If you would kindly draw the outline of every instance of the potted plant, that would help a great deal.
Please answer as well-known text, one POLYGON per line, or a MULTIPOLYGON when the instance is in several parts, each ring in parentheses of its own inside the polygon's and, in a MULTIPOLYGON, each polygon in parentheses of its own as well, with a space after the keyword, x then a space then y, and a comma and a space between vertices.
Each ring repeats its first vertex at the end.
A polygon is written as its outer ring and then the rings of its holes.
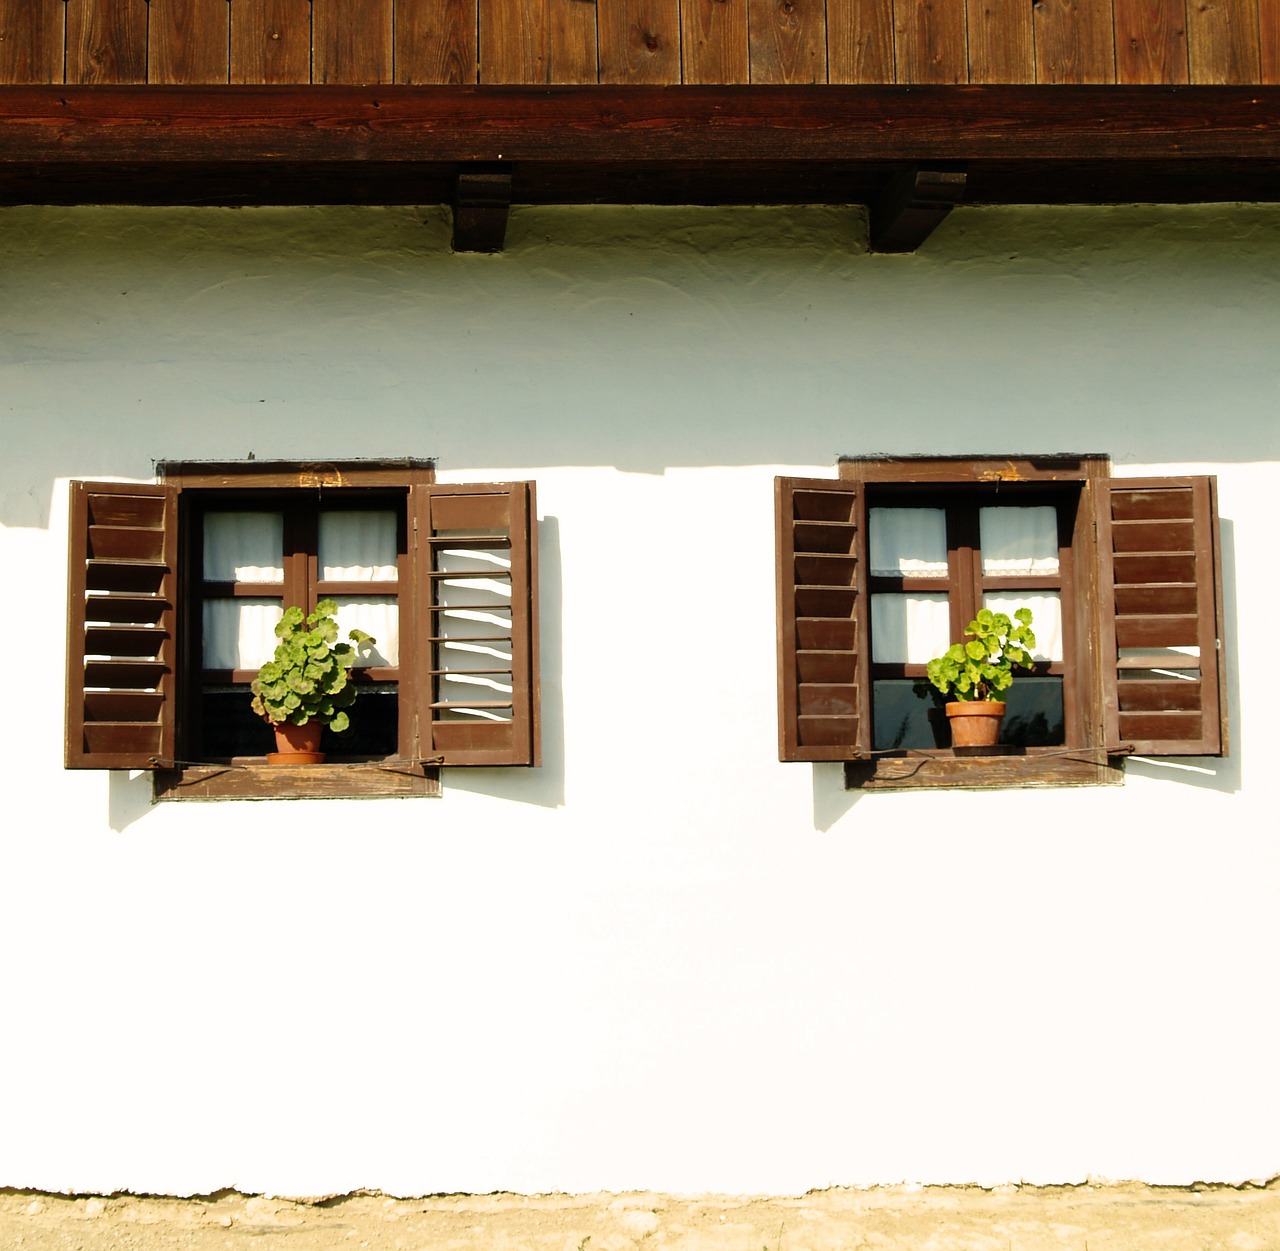
POLYGON ((1005 709, 1006 692, 1013 683, 1015 669, 1029 671, 1033 664, 1031 650, 1035 645, 1031 610, 1025 607, 1016 610, 1012 617, 983 607, 966 628, 967 640, 952 645, 944 654, 927 662, 927 680, 945 699, 944 710, 951 726, 953 747, 989 747, 997 744, 1005 709))
POLYGON ((326 598, 308 616, 300 606, 288 606, 274 632, 280 640, 272 659, 264 664, 251 684, 253 710, 270 724, 275 731, 277 751, 266 756, 270 764, 319 763, 325 757, 318 747, 325 726, 340 734, 349 728, 348 709, 358 693, 350 675, 360 646, 376 643, 375 638, 356 628, 348 633, 355 646, 338 641, 337 602, 326 598))

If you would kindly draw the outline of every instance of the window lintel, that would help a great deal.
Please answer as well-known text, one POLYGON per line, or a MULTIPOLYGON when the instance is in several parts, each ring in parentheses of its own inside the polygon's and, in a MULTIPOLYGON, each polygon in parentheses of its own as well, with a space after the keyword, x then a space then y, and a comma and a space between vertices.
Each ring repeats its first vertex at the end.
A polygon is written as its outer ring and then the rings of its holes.
POLYGON ((328 460, 158 461, 154 467, 160 482, 190 489, 206 489, 248 487, 266 489, 401 486, 429 483, 434 480, 435 460, 414 458, 370 458, 362 459, 328 460))
POLYGON ((839 480, 869 483, 935 483, 942 484, 965 483, 997 484, 1039 482, 1079 482, 1110 476, 1110 458, 1104 453, 1074 453, 998 455, 944 455, 922 454, 897 455, 885 454, 838 457, 839 480))

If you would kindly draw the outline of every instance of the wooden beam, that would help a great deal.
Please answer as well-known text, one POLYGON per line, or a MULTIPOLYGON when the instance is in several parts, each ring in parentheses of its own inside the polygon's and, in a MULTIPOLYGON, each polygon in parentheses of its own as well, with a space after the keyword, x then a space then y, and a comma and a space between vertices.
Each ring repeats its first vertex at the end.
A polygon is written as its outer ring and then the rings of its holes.
POLYGON ((925 168, 913 166, 892 179, 878 198, 870 207, 870 246, 872 251, 898 253, 915 251, 941 223, 964 194, 967 176, 962 169, 925 168))
POLYGON ((118 164, 151 168, 254 161, 307 163, 557 161, 660 164, 674 162, 1028 160, 1275 160, 1280 158, 1280 88, 1272 86, 1134 87, 938 86, 622 87, 66 86, 31 85, 0 88, 0 160, 56 167, 118 164))
POLYGON ((497 253, 503 250, 512 192, 512 173, 506 170, 491 168, 479 168, 460 172, 457 177, 454 201, 454 223, 452 247, 455 252, 497 253))

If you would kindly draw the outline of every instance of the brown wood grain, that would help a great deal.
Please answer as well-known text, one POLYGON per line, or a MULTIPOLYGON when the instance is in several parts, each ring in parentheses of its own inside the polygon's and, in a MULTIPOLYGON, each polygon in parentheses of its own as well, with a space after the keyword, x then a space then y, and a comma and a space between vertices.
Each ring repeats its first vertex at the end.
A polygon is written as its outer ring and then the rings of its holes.
POLYGON ((393 19, 392 0, 312 0, 312 81, 317 84, 378 84, 391 82, 393 69, 393 19))
POLYGON ((681 7, 683 82, 687 84, 745 84, 751 79, 748 41, 748 0, 683 0, 681 7))
POLYGON ((1036 81, 1045 84, 1088 84, 1109 83, 1115 81, 1114 24, 1111 0, 1039 0, 1034 9, 1034 31, 1036 55, 1036 81))
POLYGON ((826 52, 826 15, 822 0, 749 0, 749 36, 750 78, 753 83, 770 84, 811 84, 825 82, 827 77, 826 52))
POLYGON ((1261 81, 1265 84, 1280 84, 1280 0, 1259 0, 1259 22, 1261 49, 1261 81))
POLYGON ((1031 5, 1023 0, 967 0, 968 80, 977 83, 1030 83, 1035 81, 1034 47, 1031 5))
POLYGON ((27 3, 0 5, 0 84, 54 83, 63 81, 64 64, 65 10, 64 0, 27 0, 27 3))
POLYGON ((229 41, 230 5, 227 0, 149 0, 148 63, 148 82, 174 84, 186 83, 199 84, 226 83, 229 77, 229 41))
POLYGON ((548 82, 560 84, 595 84, 599 78, 597 50, 597 6, 594 0, 547 0, 548 82))
POLYGON ((1260 191, 1280 159, 1280 89, 1273 87, 1073 87, 1049 92, 1035 86, 702 87, 698 88, 635 87, 490 89, 483 87, 335 87, 320 93, 305 87, 89 87, 11 86, 0 93, 0 162, 88 168, 139 162, 153 169, 210 162, 318 163, 352 168, 400 162, 499 160, 660 164, 669 161, 764 164, 771 162, 888 162, 934 160, 944 151, 954 160, 1081 162, 1099 173, 1101 162, 1158 162, 1247 162, 1261 170, 1260 191))
POLYGON ((395 81, 406 84, 462 84, 477 82, 477 28, 478 14, 476 0, 395 0, 395 81))
POLYGON ((146 82, 148 5, 145 0, 68 0, 66 7, 66 82, 76 84, 113 84, 146 82))
POLYGON ((1179 84, 1188 82, 1188 65, 1186 0, 1113 0, 1117 82, 1125 84, 1179 84))
POLYGON ((895 81, 892 0, 827 0, 828 78, 829 83, 857 84, 862 83, 891 83, 895 81))
POLYGON ((680 35, 679 0, 611 0, 598 8, 599 36, 600 82, 618 84, 675 84, 680 82, 680 35))
POLYGON ((479 0, 479 82, 490 85, 511 84, 542 84, 548 80, 548 56, 546 38, 548 18, 548 0, 479 0))
POLYGON ((894 0, 894 21, 896 77, 899 83, 953 84, 968 81, 968 64, 965 8, 956 0, 894 0))
POLYGON ((231 0, 230 79, 235 84, 302 84, 311 81, 311 0, 231 0))
POLYGON ((1259 21, 1260 11, 1256 0, 1187 0, 1187 26, 1191 82, 1199 84, 1240 84, 1260 81, 1262 72, 1259 21))

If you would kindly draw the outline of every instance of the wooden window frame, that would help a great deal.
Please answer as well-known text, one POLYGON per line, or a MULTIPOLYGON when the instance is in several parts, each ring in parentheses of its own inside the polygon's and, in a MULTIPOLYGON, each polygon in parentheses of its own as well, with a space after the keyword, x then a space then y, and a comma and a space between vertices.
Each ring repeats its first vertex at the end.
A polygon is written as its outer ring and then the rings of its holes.
MULTIPOLYGON (((440 794, 441 765, 537 765, 540 761, 537 610, 536 503, 533 483, 436 484, 433 462, 408 459, 340 462, 160 462, 154 484, 72 483, 66 759, 68 768, 150 769, 157 799, 360 797, 440 794), (306 500, 301 515, 317 515, 326 498, 343 506, 396 501, 400 513, 396 583, 401 632, 399 721, 395 756, 291 768, 271 767, 255 758, 218 761, 198 758, 199 695, 203 677, 198 616, 204 584, 198 547, 201 518, 222 505, 284 507, 306 500), (469 540, 436 536, 436 516, 449 520, 455 537, 459 518, 483 529, 470 545, 507 547, 510 552, 512 680, 511 716, 471 725, 448 719, 458 705, 436 690, 442 670, 434 668, 438 639, 437 552, 445 545, 469 540)), ((267 596, 318 598, 335 590, 319 581, 315 543, 287 544, 285 584, 267 588, 267 596)))
MULTIPOLYGON (((780 759, 843 762, 847 787, 861 789, 1091 785, 1120 783, 1125 755, 1226 755, 1227 725, 1223 678, 1221 565, 1213 478, 1112 479, 1106 455, 1064 455, 1003 457, 880 456, 841 459, 837 479, 777 479, 779 749, 780 759), (961 757, 951 750, 873 751, 866 527, 868 507, 882 500, 946 498, 950 493, 980 490, 987 496, 1032 497, 1047 490, 1076 499, 1064 585, 1064 675, 1065 742, 1061 748, 1029 748, 1018 754, 961 757), (1192 684, 1148 672, 1169 649, 1192 642, 1199 644, 1198 658, 1158 662, 1196 671, 1192 684), (1126 685, 1126 665, 1145 679, 1126 685)), ((952 617, 966 609, 953 599, 952 617)))

